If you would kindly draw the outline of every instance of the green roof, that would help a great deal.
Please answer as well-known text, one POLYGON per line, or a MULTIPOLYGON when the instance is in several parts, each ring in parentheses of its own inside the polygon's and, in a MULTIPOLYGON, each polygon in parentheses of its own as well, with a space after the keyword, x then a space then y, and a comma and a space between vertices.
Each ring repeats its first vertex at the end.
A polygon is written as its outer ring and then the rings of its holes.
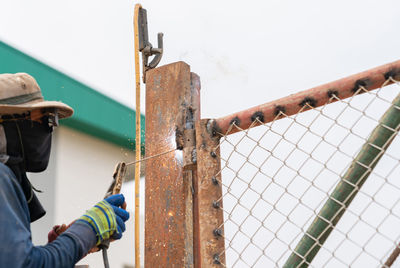
MULTIPOLYGON (((74 115, 70 118, 60 121, 61 124, 129 149, 135 149, 135 122, 136 112, 128 107, 104 95, 84 84, 55 69, 0 41, 0 73, 8 73, 25 72, 31 75, 36 79, 42 90, 45 100, 56 100, 61 101, 73 107, 75 111, 74 115)), ((142 147, 144 143, 144 116, 141 114, 142 130, 142 147)))

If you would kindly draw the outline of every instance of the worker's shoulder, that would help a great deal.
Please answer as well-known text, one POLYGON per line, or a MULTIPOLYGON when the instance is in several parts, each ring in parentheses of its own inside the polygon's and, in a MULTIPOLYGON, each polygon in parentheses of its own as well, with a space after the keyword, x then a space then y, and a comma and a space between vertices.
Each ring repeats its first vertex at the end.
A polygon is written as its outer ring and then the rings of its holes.
POLYGON ((0 184, 4 184, 6 183, 8 184, 12 181, 10 180, 15 180, 15 176, 13 172, 12 172, 10 168, 2 163, 0 163, 0 184))
MULTIPOLYGON (((10 200, 23 200, 23 193, 22 189, 17 180, 16 177, 11 169, 7 166, 1 163, 0 164, 0 203, 8 203, 12 201, 10 200)), ((0 204, 0 208, 5 206, 4 205, 6 204, 0 204)))
POLYGON ((11 169, 6 165, 0 162, 0 172, 4 173, 8 175, 11 175, 15 177, 11 169))

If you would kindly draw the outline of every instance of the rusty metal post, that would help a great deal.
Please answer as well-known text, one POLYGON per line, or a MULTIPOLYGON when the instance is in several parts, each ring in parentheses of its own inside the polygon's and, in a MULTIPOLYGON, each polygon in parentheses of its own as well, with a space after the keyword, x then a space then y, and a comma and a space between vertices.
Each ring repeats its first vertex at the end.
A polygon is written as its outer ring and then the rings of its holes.
POLYGON ((193 267, 193 210, 192 181, 195 177, 195 151, 194 126, 199 117, 199 96, 200 84, 198 76, 190 72, 190 66, 183 62, 177 62, 151 70, 146 73, 146 156, 152 156, 176 148, 180 150, 150 159, 146 162, 145 207, 145 267, 193 267))
POLYGON ((213 132, 210 127, 210 120, 203 119, 196 124, 197 162, 197 180, 194 181, 195 200, 194 213, 194 224, 195 238, 195 261, 196 267, 223 267, 225 263, 224 230, 223 225, 222 194, 222 190, 220 168, 221 162, 219 148, 219 144, 220 136, 213 132))

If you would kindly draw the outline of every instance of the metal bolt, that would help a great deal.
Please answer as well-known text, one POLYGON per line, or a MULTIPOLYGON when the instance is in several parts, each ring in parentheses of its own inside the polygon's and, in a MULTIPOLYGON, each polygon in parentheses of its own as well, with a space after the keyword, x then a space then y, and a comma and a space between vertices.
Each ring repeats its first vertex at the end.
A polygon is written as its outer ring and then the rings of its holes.
POLYGON ((255 120, 259 120, 260 122, 264 122, 264 114, 260 111, 258 111, 254 113, 251 117, 252 118, 250 118, 253 123, 255 120))
POLYGON ((217 156, 216 152, 212 151, 211 153, 210 151, 210 155, 214 158, 218 157, 217 156))
POLYGON ((214 200, 212 204, 214 208, 218 209, 219 207, 220 209, 220 202, 214 200))
POLYGON ((211 179, 214 185, 218 185, 219 183, 217 179, 215 178, 217 177, 212 177, 212 179, 211 179))
POLYGON ((218 228, 216 230, 215 228, 213 232, 215 236, 222 236, 222 230, 218 228))
POLYGON ((231 120, 230 125, 236 124, 234 125, 239 126, 240 126, 240 120, 237 116, 231 120))
POLYGON ((215 253, 213 257, 214 263, 215 264, 221 264, 220 258, 218 253, 216 255, 215 253))
POLYGON ((339 94, 337 90, 332 90, 332 89, 328 91, 327 94, 329 98, 338 97, 339 95, 339 94))
POLYGON ((282 112, 284 114, 286 111, 285 107, 280 105, 279 105, 275 107, 275 110, 274 115, 277 116, 281 115, 282 112))

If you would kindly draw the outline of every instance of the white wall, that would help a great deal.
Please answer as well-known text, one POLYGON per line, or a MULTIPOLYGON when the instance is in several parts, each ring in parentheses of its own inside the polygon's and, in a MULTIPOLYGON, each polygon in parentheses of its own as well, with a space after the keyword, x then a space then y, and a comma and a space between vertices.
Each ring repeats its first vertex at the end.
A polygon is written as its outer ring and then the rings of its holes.
POLYGON ((55 187, 57 179, 56 172, 56 165, 57 161, 56 156, 56 151, 58 136, 58 130, 55 130, 54 134, 52 138, 52 149, 49 163, 48 167, 44 172, 38 173, 28 173, 28 177, 35 188, 41 190, 43 193, 36 193, 42 205, 46 211, 46 215, 42 218, 31 224, 32 238, 34 245, 43 245, 47 243, 47 235, 50 230, 55 224, 55 211, 56 207, 55 198, 55 187))
MULTIPOLYGON (((38 195, 47 212, 47 216, 32 224, 33 240, 35 244, 45 244, 47 240, 47 234, 51 227, 56 224, 69 223, 78 218, 88 209, 102 199, 111 181, 115 165, 120 161, 130 162, 134 160, 134 154, 122 148, 66 127, 61 127, 55 130, 50 164, 46 172, 39 174, 29 174, 33 184, 45 192, 38 195)), ((132 198, 127 195, 128 209, 132 215, 127 223, 127 230, 124 234, 122 239, 111 244, 109 252, 109 260, 113 267, 123 267, 123 265, 134 263, 134 233, 133 194, 134 190, 128 188, 133 187, 133 183, 129 183, 122 188, 125 193, 132 194, 132 198), (118 243, 118 248, 114 245, 118 243)), ((88 255, 79 264, 87 264, 91 267, 103 267, 102 256, 100 252, 88 255)), ((131 165, 128 169, 128 176, 132 176, 134 170, 131 165)))

